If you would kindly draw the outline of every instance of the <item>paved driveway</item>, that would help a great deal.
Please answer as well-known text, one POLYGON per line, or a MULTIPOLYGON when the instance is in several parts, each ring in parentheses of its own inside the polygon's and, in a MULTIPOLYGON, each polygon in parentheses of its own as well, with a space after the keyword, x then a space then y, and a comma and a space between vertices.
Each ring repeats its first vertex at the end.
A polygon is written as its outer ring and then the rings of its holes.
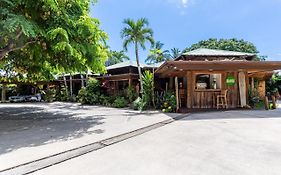
POLYGON ((144 134, 110 146, 105 148, 33 173, 38 175, 53 174, 65 174, 72 175, 76 174, 121 175, 153 175, 157 174, 166 175, 204 175, 208 174, 215 175, 280 175, 281 169, 281 109, 273 111, 235 111, 194 114, 188 117, 144 134))
POLYGON ((171 118, 169 115, 164 114, 153 111, 142 113, 130 110, 109 108, 96 106, 81 106, 75 103, 49 103, 51 104, 38 103, 26 104, 0 104, 0 171, 21 164, 78 147, 134 130, 171 118))

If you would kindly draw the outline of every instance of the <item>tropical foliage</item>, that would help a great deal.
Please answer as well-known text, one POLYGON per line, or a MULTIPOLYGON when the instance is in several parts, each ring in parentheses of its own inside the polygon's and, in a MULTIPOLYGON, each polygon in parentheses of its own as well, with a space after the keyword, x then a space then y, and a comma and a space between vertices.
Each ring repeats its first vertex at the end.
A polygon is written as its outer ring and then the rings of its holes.
POLYGON ((123 108, 128 106, 128 103, 126 99, 124 98, 126 97, 118 97, 114 100, 113 105, 114 107, 119 108, 123 108))
POLYGON ((153 103, 154 87, 154 78, 153 74, 149 71, 145 71, 143 75, 142 74, 143 84, 143 92, 142 97, 138 97, 133 103, 133 108, 136 110, 142 110, 140 111, 147 109, 152 106, 151 104, 153 103))
POLYGON ((181 51, 180 49, 176 48, 172 48, 169 53, 170 59, 174 59, 180 56, 182 52, 181 51))
POLYGON ((156 108, 162 110, 162 112, 176 112, 176 98, 175 93, 171 91, 167 91, 167 92, 156 93, 156 108))
POLYGON ((87 84, 87 86, 83 88, 79 91, 78 96, 79 102, 81 102, 83 104, 100 104, 100 97, 102 93, 101 90, 100 86, 100 82, 98 80, 94 79, 90 79, 87 84))
POLYGON ((25 78, 30 80, 39 79, 43 77, 52 78, 50 73, 54 71, 64 71, 68 72, 77 71, 85 71, 90 69, 96 72, 100 72, 105 71, 104 65, 108 53, 106 44, 107 34, 99 28, 100 22, 96 19, 89 17, 89 10, 90 0, 39 0, 35 2, 31 0, 0 0, 1 7, 0 12, 0 59, 2 68, 6 71, 14 73, 18 79, 25 78))
POLYGON ((114 65, 115 64, 126 61, 127 60, 129 60, 129 57, 125 54, 123 50, 121 51, 110 51, 109 57, 107 61, 106 62, 106 66, 114 65))
MULTIPOLYGON (((235 38, 229 39, 221 39, 211 38, 207 40, 205 40, 199 41, 199 42, 192 45, 184 50, 184 52, 186 52, 197 49, 201 48, 216 49, 232 51, 242 52, 258 54, 259 53, 256 47, 253 43, 243 40, 244 39, 239 40, 235 38)), ((265 58, 264 56, 260 56, 255 59, 259 60, 265 60, 265 58)))
POLYGON ((127 90, 127 96, 130 103, 134 101, 138 96, 138 94, 137 94, 135 89, 131 86, 129 86, 127 90))
POLYGON ((121 32, 121 38, 124 40, 123 45, 124 50, 127 51, 129 45, 133 44, 135 49, 136 59, 138 69, 141 88, 141 92, 142 92, 143 86, 142 79, 142 75, 139 60, 139 46, 143 49, 147 48, 145 46, 146 42, 148 42, 152 45, 154 44, 153 33, 152 29, 148 27, 149 23, 147 19, 146 18, 142 18, 135 21, 131 19, 126 19, 123 21, 124 27, 121 32))
POLYGON ((154 78, 153 74, 149 71, 145 71, 143 75, 142 74, 143 84, 143 92, 142 97, 143 101, 147 107, 150 106, 151 106, 152 98, 152 96, 154 92, 154 78))
POLYGON ((273 75, 271 79, 269 79, 266 83, 266 90, 269 95, 274 95, 279 94, 279 91, 281 91, 281 76, 276 73, 276 74, 273 75))
POLYGON ((169 60, 171 56, 170 55, 168 50, 163 50, 163 48, 164 44, 159 41, 158 40, 150 51, 148 56, 146 60, 145 61, 146 63, 151 64, 159 63, 165 61, 169 60))
POLYGON ((101 105, 119 108, 123 108, 128 106, 128 99, 124 98, 126 97, 118 96, 110 96, 106 93, 104 89, 102 89, 100 81, 99 81, 96 79, 93 78, 89 80, 86 87, 81 88, 81 89, 78 94, 78 101, 83 104, 97 105, 101 105))

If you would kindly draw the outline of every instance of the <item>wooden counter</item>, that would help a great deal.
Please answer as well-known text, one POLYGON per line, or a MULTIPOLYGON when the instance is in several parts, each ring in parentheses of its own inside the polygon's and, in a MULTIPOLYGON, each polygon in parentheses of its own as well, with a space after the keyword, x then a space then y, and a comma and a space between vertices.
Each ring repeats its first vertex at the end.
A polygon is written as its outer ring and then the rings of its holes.
POLYGON ((195 89, 194 92, 221 92, 221 89, 195 89))
POLYGON ((193 95, 193 108, 216 108, 216 97, 221 93, 221 89, 195 89, 193 95))

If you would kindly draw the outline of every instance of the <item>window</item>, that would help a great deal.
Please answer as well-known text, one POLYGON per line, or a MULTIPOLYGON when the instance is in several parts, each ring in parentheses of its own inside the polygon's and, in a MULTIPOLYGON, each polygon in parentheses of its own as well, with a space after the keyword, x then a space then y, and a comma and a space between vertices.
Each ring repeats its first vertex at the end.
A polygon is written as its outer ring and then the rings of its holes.
POLYGON ((195 89, 220 89, 221 87, 221 74, 197 74, 196 76, 195 89))

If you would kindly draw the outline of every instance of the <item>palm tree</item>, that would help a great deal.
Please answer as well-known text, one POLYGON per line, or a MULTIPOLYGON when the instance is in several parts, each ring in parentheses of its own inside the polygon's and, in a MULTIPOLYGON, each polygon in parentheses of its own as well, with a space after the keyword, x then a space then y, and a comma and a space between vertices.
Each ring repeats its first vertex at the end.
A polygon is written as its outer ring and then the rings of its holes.
POLYGON ((170 54, 170 58, 173 59, 174 59, 181 55, 182 51, 181 53, 180 49, 176 48, 172 48, 170 54))
POLYGON ((152 48, 154 49, 151 49, 149 54, 146 60, 144 61, 149 64, 150 64, 162 62, 168 60, 169 60, 170 57, 169 52, 168 50, 163 50, 163 48, 164 44, 159 41, 157 41, 154 47, 152 48))
POLYGON ((106 66, 108 66, 122 62, 126 60, 129 60, 129 57, 126 55, 125 54, 123 50, 121 51, 110 51, 109 57, 107 61, 106 62, 106 66))
POLYGON ((147 19, 145 18, 140 18, 142 19, 138 19, 135 23, 135 21, 131 19, 125 19, 123 22, 125 25, 121 32, 121 38, 124 39, 123 46, 125 51, 127 51, 130 44, 133 44, 135 48, 136 60, 138 68, 139 77, 141 90, 140 93, 143 89, 142 76, 141 70, 139 62, 139 45, 144 51, 145 47, 145 43, 148 42, 152 45, 154 45, 153 33, 152 29, 148 27, 149 23, 147 19))

